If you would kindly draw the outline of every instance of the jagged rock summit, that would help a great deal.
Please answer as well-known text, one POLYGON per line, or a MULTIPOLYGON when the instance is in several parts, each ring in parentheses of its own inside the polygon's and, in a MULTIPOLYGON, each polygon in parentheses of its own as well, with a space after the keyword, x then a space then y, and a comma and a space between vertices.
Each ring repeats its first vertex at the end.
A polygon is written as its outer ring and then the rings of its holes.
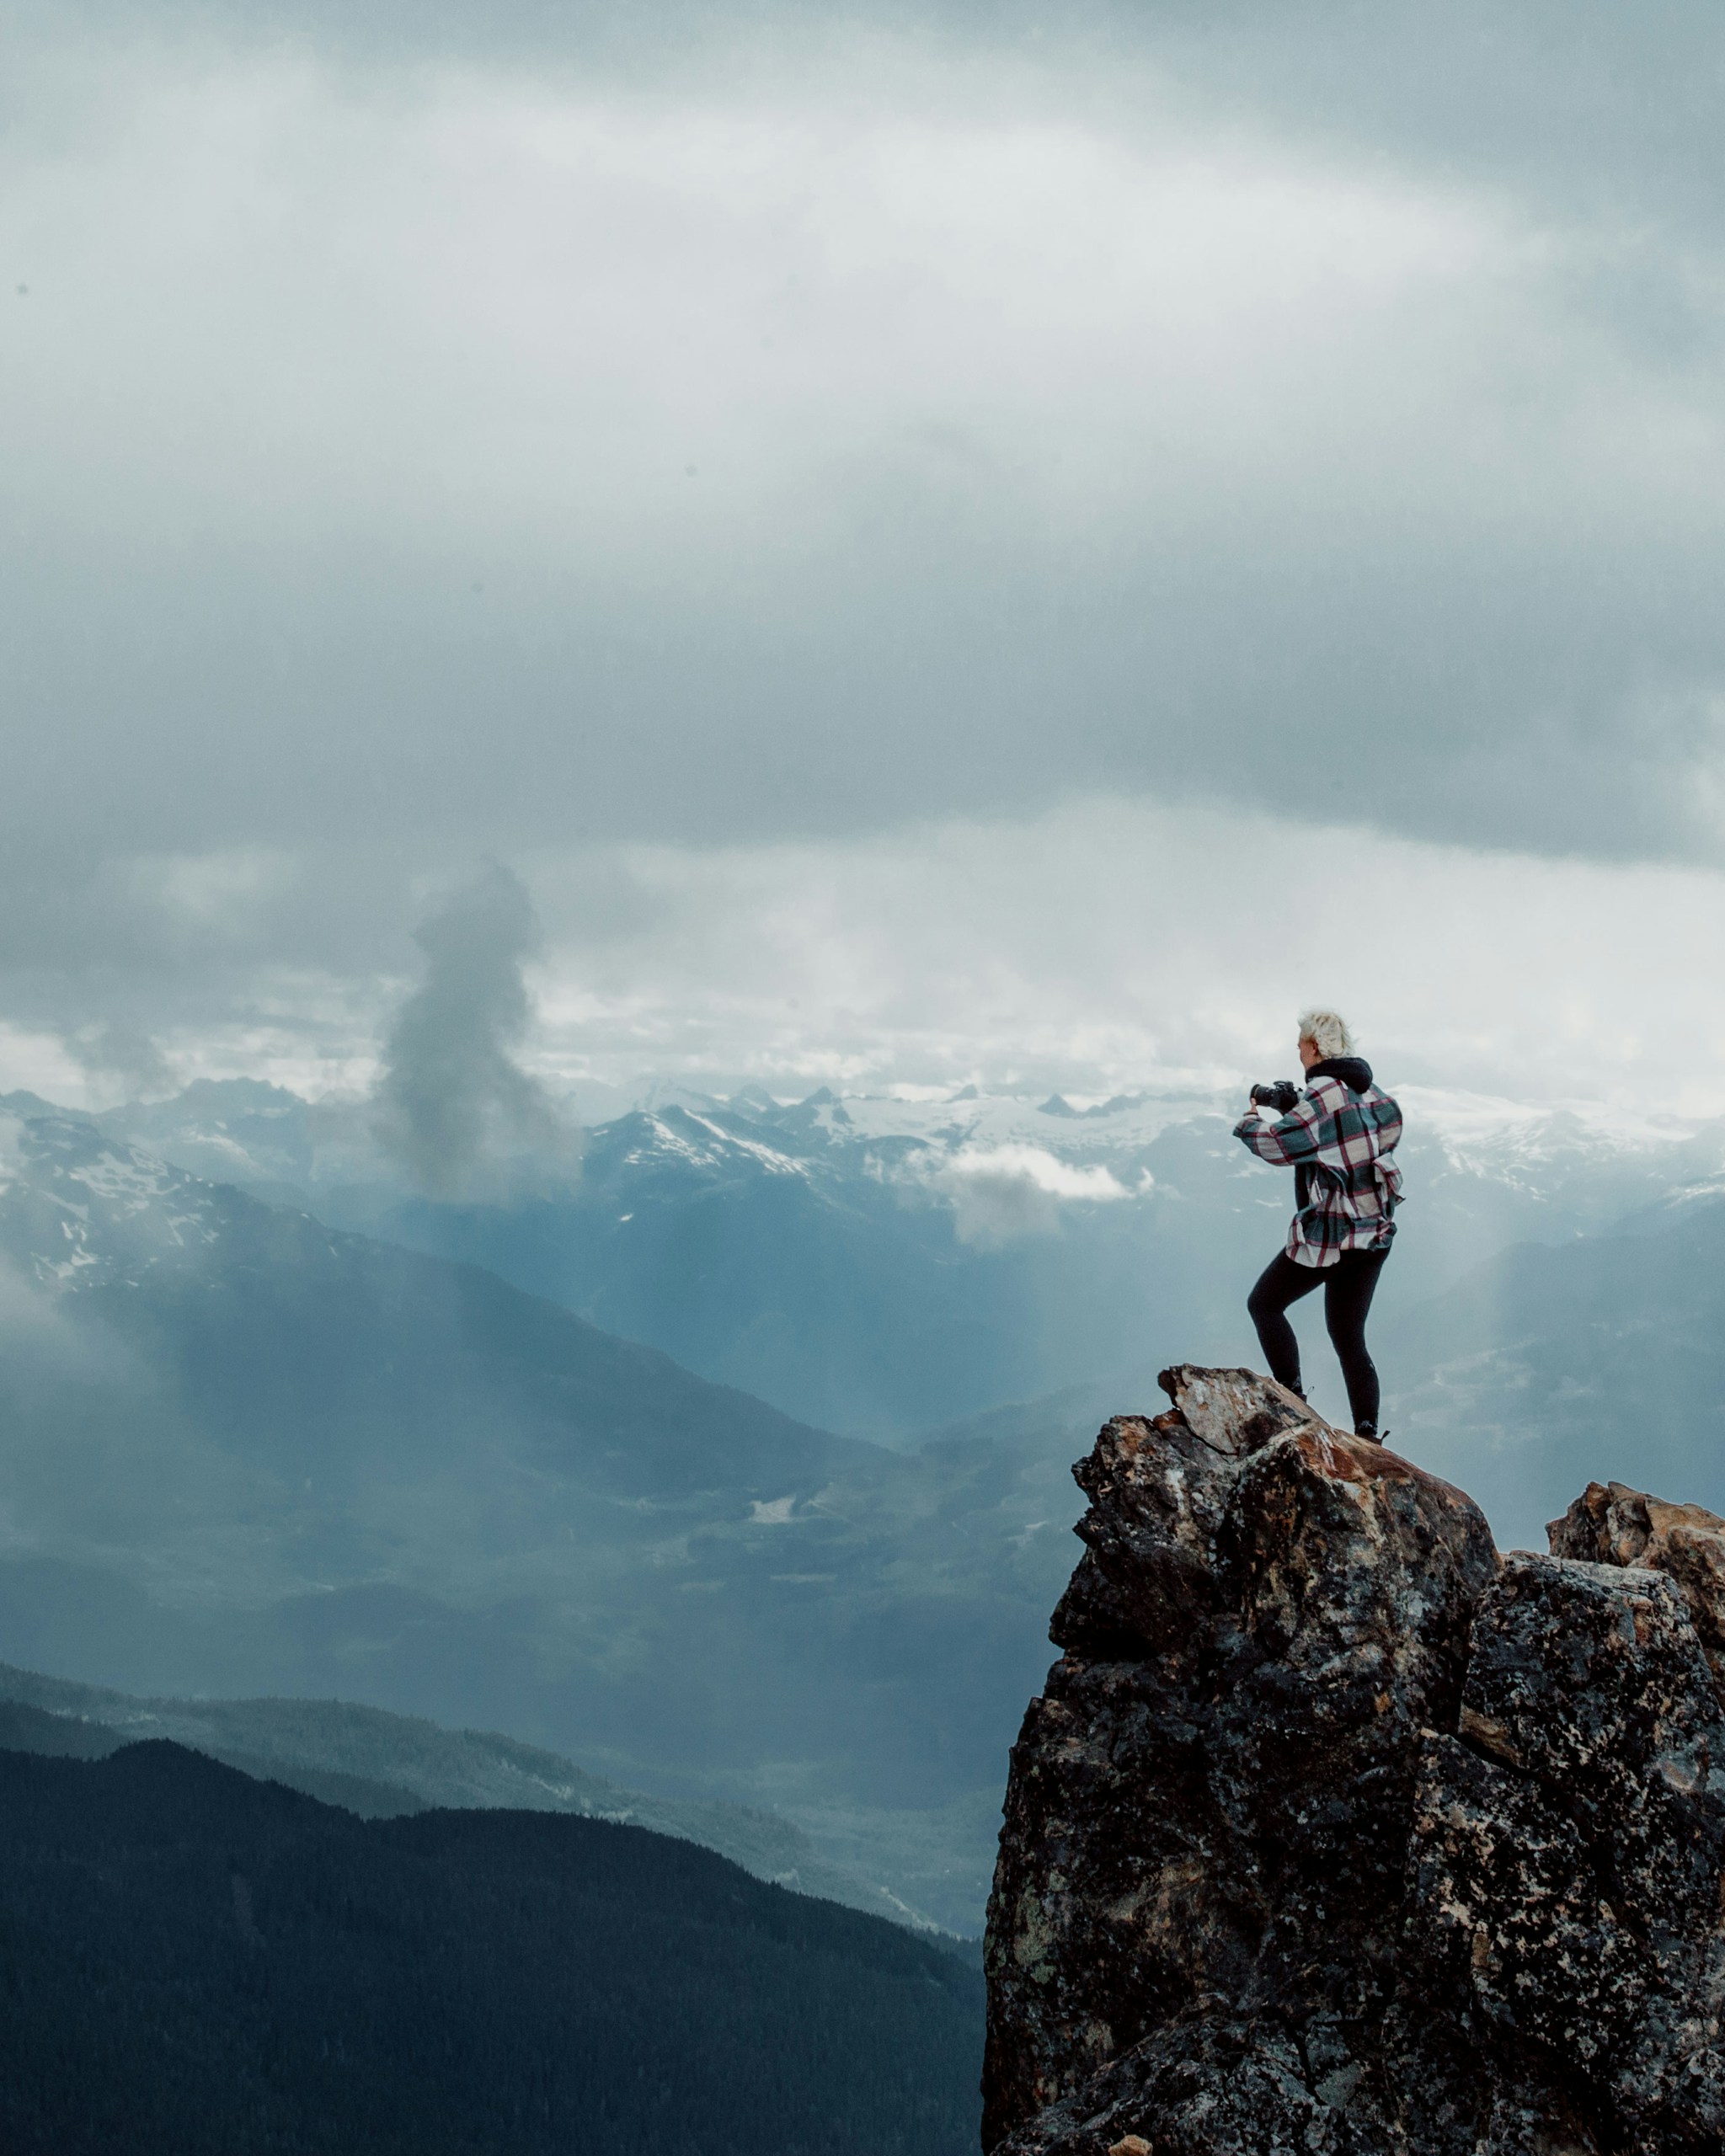
POLYGON ((990 2005, 983 2144, 1000 2156, 1648 2156, 1725 2149, 1724 1723, 1717 1675, 1725 1643, 1725 1521, 1616 1486, 1593 1486, 1551 1530, 1552 1556, 1499 1555, 1472 1500, 1381 1447, 1329 1428, 1300 1399, 1252 1372, 1180 1367, 1162 1374, 1172 1412, 1109 1422, 1076 1475, 1092 1502, 1078 1532, 1087 1547, 1050 1627, 1062 1652, 1015 1746, 986 1942, 990 2005))

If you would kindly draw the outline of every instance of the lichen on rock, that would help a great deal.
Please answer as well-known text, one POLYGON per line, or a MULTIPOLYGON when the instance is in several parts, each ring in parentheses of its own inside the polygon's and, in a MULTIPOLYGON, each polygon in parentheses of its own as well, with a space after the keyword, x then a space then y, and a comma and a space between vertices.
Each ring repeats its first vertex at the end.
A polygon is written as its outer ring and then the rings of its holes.
POLYGON ((1546 1531, 1552 1556, 1664 1572, 1677 1582, 1717 1681, 1725 1683, 1725 1520, 1697 1505, 1669 1503, 1615 1482, 1609 1485, 1592 1484, 1546 1531))
POLYGON ((1555 1556, 1500 1558, 1471 1500, 1381 1447, 1329 1428, 1295 1396, 1252 1373, 1181 1368, 1163 1374, 1170 1412, 1111 1421, 1076 1473, 1091 1502, 1078 1531, 1087 1548, 1050 1628, 1062 1652, 1014 1748, 990 1920, 984 2146, 1008 2156, 1099 2156, 1135 2142, 1162 2156, 1630 2156, 1725 2148, 1721 1878, 1725 1860, 1725 1740, 1716 1673, 1725 1630, 1725 1523, 1615 1486, 1593 1488, 1551 1531, 1555 1556))

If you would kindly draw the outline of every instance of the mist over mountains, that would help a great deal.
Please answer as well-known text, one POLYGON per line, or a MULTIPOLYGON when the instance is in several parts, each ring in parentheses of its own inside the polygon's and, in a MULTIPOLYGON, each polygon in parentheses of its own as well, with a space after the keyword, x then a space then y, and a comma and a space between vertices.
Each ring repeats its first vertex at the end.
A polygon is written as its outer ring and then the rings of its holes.
MULTIPOLYGON (((16 1095, 6 1103, 0 1631, 10 1662, 138 1693, 328 1697, 497 1731, 663 1799, 776 1806, 834 1865, 905 1913, 964 1930, 980 1912, 1005 1748, 1049 1658, 1044 1617, 1071 1563, 1070 1464, 1105 1413, 1156 1405, 1154 1369, 1183 1352, 1253 1361, 1243 1291, 1283 1234, 1289 1192, 1230 1140, 1228 1109, 1207 1100, 673 1100, 590 1131, 580 1174, 496 1203, 435 1202, 403 1187, 357 1112, 233 1081, 93 1119, 16 1095)), ((1671 1495, 1719 1503, 1717 1242, 1725 1238, 1717 1126, 1637 1129, 1456 1097, 1414 1104, 1407 1207, 1376 1331, 1395 1444, 1493 1502, 1504 1540, 1526 1541, 1590 1475, 1617 1465, 1625 1417, 1640 1417, 1671 1495)), ((1335 1388, 1316 1325, 1306 1326, 1319 1406, 1335 1388)))
POLYGON ((1068 1438, 952 1438, 914 1457, 818 1431, 468 1267, 365 1239, 194 1177, 71 1118, 15 1121, 0 1223, 14 1292, 0 1385, 8 1536, 0 1560, 0 1625, 16 1662, 140 1691, 333 1694, 513 1733, 636 1782, 836 1808, 844 1857, 948 1922, 980 1901, 973 1796, 995 1781, 1002 1736, 1045 1656, 1039 1615, 1067 1557, 1060 1529, 1068 1438), (870 1849, 856 1806, 899 1812, 903 1863, 870 1849), (942 1883, 941 1812, 959 1806, 964 1877, 942 1883), (932 1871, 936 1909, 905 1873, 932 1871))
MULTIPOLYGON (((363 1817, 396 1817, 439 1807, 548 1812, 635 1826, 710 1848, 768 1882, 902 1921, 916 1914, 889 1889, 822 1859, 806 1834, 779 1814, 744 1806, 654 1797, 586 1773, 568 1758, 492 1732, 445 1729, 429 1721, 339 1700, 292 1698, 231 1699, 143 1697, 0 1664, 0 1749, 50 1756, 99 1759, 136 1742, 170 1740, 256 1779, 275 1781, 363 1817)), ((929 1881, 937 1896, 952 1882, 929 1881)))
POLYGON ((1395 1406, 1400 1426, 1393 1442, 1466 1486, 1519 1545, 1538 1547, 1540 1524, 1553 1514, 1553 1491, 1624 1476, 1628 1461, 1647 1486, 1717 1508, 1725 1496, 1725 1188, 1710 1181, 1632 1215, 1606 1231, 1556 1247, 1522 1245, 1500 1253, 1450 1291, 1386 1329, 1383 1352, 1404 1374, 1395 1406))
MULTIPOLYGON (((1257 1349, 1243 1308, 1247 1287, 1277 1246, 1290 1205, 1287 1182, 1249 1160, 1229 1135, 1239 1104, 1206 1094, 1143 1094, 1083 1104, 999 1096, 778 1099, 756 1087, 724 1099, 675 1093, 590 1129, 575 1180, 560 1157, 499 1203, 438 1203, 419 1194, 376 1142, 363 1107, 303 1102, 285 1089, 232 1081, 195 1085, 174 1100, 99 1118, 100 1124, 195 1173, 306 1208, 329 1223, 471 1262, 820 1427, 897 1443, 996 1406, 1152 1370, 1186 1352, 1249 1360, 1257 1349)), ((1627 1120, 1592 1107, 1538 1107, 1469 1094, 1406 1088, 1410 1209, 1379 1307, 1389 1317, 1455 1285, 1487 1256, 1522 1240, 1557 1245, 1707 1180, 1725 1167, 1725 1123, 1627 1120)))

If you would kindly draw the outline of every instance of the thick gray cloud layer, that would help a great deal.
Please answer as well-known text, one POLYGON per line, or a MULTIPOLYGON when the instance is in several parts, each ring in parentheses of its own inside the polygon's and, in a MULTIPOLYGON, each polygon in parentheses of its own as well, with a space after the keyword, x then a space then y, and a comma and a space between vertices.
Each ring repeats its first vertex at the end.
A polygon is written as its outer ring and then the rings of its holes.
POLYGON ((84 1027, 87 1055, 146 1059, 155 1014, 254 995, 259 965, 401 971, 412 878, 581 841, 758 841, 889 830, 911 818, 1017 814, 1067 797, 1154 792, 1492 847, 1717 862, 1722 821, 1725 253, 1712 96, 1725 65, 1725 20, 1702 7, 1359 8, 1302 4, 1072 9, 669 10, 317 7, 16 10, 0 238, 0 439, 10 506, 0 531, 0 655, 8 705, 0 951, 12 1012, 84 1027))

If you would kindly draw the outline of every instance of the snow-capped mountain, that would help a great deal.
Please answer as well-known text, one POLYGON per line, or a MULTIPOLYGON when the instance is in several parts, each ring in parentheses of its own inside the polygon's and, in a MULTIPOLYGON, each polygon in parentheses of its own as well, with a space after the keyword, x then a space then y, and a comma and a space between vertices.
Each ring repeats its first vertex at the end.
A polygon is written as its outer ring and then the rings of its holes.
POLYGON ((246 1202, 236 1191, 201 1182, 135 1146, 108 1137, 86 1119, 51 1114, 27 1120, 0 1113, 0 1251, 37 1284, 61 1292, 137 1282, 152 1269, 195 1264, 207 1257, 246 1202))
MULTIPOLYGON (((365 1111, 244 1081, 192 1087, 179 1100, 104 1118, 104 1126, 185 1165, 301 1205, 328 1222, 480 1264, 617 1332, 657 1345, 706 1376, 739 1385, 812 1422, 894 1441, 991 1407, 1188 1356, 1249 1359, 1245 1289, 1278 1245, 1290 1200, 1288 1180, 1250 1159, 1230 1136, 1239 1100, 1157 1091, 1098 1101, 980 1096, 973 1086, 936 1097, 668 1097, 590 1130, 578 1182, 562 1170, 503 1203, 432 1203, 408 1191, 370 1138, 365 1111)), ((1494 1251, 1527 1239, 1556 1245, 1706 1181, 1725 1166, 1725 1125, 1620 1117, 1595 1104, 1535 1105, 1408 1086, 1404 1231, 1383 1292, 1386 1317, 1442 1293, 1494 1251)))

